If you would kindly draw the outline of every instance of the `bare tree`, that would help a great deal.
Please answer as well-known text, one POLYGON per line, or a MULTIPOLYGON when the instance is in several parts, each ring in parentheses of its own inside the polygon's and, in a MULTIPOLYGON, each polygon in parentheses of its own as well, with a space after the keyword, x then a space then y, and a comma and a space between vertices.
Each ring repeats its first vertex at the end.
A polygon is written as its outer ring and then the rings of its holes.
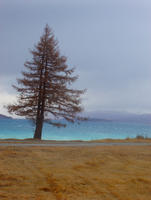
POLYGON ((13 86, 17 91, 19 93, 18 98, 16 103, 7 107, 9 112, 20 116, 24 116, 28 119, 34 121, 35 125, 35 129, 34 138, 41 139, 42 133, 43 123, 47 122, 55 126, 65 126, 65 124, 60 121, 57 124, 55 119, 62 118, 74 123, 77 118, 77 114, 82 111, 80 97, 84 92, 84 90, 76 90, 71 88, 71 84, 77 79, 77 76, 72 76, 74 69, 68 69, 68 65, 66 64, 67 58, 60 55, 57 40, 53 37, 55 36, 47 24, 44 31, 44 33, 35 47, 31 52, 32 56, 32 60, 28 61, 24 64, 26 71, 22 72, 23 78, 21 79, 17 79, 18 84, 20 87, 13 85, 13 86))

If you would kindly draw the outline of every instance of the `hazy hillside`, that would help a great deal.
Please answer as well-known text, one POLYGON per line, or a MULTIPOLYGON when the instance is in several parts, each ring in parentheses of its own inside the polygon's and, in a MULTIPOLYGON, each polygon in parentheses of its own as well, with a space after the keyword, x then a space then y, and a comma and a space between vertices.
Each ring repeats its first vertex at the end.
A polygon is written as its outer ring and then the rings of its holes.
POLYGON ((108 111, 95 111, 97 112, 92 112, 84 113, 89 117, 87 118, 96 119, 103 119, 105 121, 109 121, 126 122, 134 122, 151 123, 151 114, 138 114, 126 112, 122 112, 108 111))
POLYGON ((0 119, 12 119, 12 118, 5 115, 0 114, 0 119))

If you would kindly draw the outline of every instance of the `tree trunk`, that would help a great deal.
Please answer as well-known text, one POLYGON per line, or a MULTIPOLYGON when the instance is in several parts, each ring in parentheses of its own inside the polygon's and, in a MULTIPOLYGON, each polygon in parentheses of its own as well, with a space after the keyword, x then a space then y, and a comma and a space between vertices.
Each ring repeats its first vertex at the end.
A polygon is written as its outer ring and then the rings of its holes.
POLYGON ((36 125, 36 127, 34 135, 34 139, 40 139, 41 141, 42 135, 43 122, 43 118, 39 118, 41 119, 37 120, 36 125))
POLYGON ((34 137, 34 139, 41 139, 42 135, 42 131, 44 119, 44 115, 45 101, 45 86, 47 79, 47 72, 46 68, 47 64, 47 60, 46 63, 44 75, 44 81, 43 86, 41 83, 40 85, 40 89, 39 96, 38 105, 37 116, 36 127, 34 137), (40 113, 40 118, 39 116, 40 113))

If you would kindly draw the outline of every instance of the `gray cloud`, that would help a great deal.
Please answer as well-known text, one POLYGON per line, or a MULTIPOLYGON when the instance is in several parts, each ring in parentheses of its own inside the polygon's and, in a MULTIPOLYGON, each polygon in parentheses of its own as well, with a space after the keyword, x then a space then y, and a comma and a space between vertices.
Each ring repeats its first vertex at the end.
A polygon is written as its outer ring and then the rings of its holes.
MULTIPOLYGON (((28 1, 22 0, 16 0, 12 1, 6 0, 2 0, 0 7, 0 24, 1 30, 0 45, 0 56, 1 62, 0 77, 14 79, 14 77, 20 76, 20 72, 23 68, 23 63, 31 57, 29 50, 39 40, 46 22, 52 27, 56 36, 59 41, 59 45, 62 53, 67 56, 69 65, 77 67, 76 71, 80 76, 79 80, 76 84, 77 87, 88 89, 84 102, 86 109, 96 110, 103 109, 133 110, 143 112, 151 110, 150 103, 151 97, 150 93, 151 77, 151 58, 150 54, 151 50, 151 30, 150 23, 151 15, 150 11, 151 7, 151 2, 148 0, 114 0, 85 0, 81 1, 59 0, 32 0, 28 1)), ((1 79, 1 87, 6 88, 6 82, 1 79)), ((7 91, 12 93, 11 85, 7 87, 7 91)))

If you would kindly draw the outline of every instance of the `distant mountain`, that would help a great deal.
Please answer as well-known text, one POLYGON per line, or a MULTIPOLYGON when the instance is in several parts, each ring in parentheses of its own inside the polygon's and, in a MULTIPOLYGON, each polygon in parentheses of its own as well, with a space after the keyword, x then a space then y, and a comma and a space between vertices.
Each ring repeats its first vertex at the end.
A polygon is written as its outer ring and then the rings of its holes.
POLYGON ((90 121, 103 122, 111 122, 112 120, 105 119, 99 118, 94 118, 88 117, 86 121, 90 121))
POLYGON ((98 119, 96 120, 100 119, 101 122, 102 119, 107 121, 126 122, 131 122, 138 123, 136 122, 145 123, 150 123, 151 125, 151 114, 140 114, 125 112, 106 111, 98 111, 94 112, 90 112, 85 114, 90 117, 87 118, 94 119, 98 119))
POLYGON ((12 118, 5 115, 0 114, 0 119, 12 119, 12 118))

